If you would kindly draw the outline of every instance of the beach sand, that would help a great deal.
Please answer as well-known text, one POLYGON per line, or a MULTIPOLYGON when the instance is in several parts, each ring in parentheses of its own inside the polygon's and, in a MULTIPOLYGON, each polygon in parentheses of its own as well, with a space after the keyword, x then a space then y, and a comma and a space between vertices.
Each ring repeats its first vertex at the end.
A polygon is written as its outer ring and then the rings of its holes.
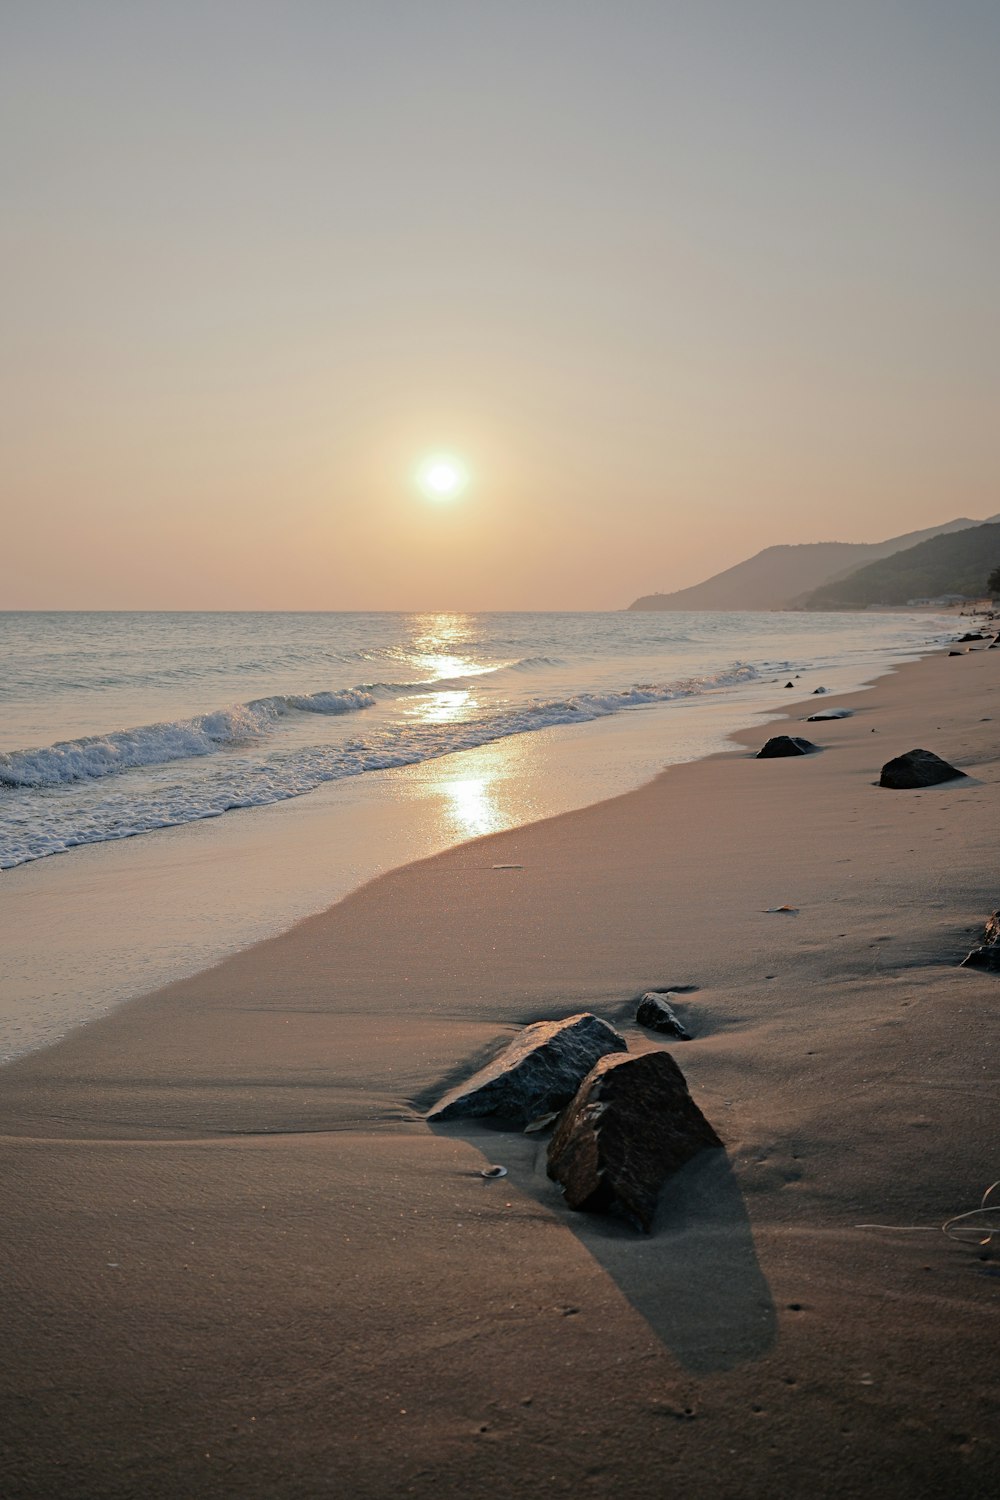
POLYGON ((999 901, 1000 651, 916 661, 850 698, 851 719, 799 727, 828 697, 778 705, 823 754, 758 763, 749 752, 783 724, 744 732, 735 752, 676 768, 614 801, 469 843, 384 876, 294 929, 123 1009, 0 1072, 3 1199, 2 1493, 7 1497, 660 1495, 706 1497, 995 1496, 1000 1490, 1000 1255, 953 1242, 932 1227, 976 1204, 1000 1170, 997 1121, 1000 978, 956 966, 999 901), (545 1140, 469 1123, 429 1128, 422 1111, 526 1022, 591 1009, 622 1026, 635 1051, 660 1044, 628 1021, 641 990, 696 985, 679 1008, 696 1039, 669 1047, 727 1148, 695 1160, 664 1192, 653 1236, 567 1210, 545 1174, 545 1140), (917 793, 878 789, 881 763, 918 745, 957 763, 970 779, 917 793), (860 1228, 870 1223, 932 1226, 925 1234, 860 1228), (499 1182, 477 1175, 492 1160, 510 1168, 499 1182))

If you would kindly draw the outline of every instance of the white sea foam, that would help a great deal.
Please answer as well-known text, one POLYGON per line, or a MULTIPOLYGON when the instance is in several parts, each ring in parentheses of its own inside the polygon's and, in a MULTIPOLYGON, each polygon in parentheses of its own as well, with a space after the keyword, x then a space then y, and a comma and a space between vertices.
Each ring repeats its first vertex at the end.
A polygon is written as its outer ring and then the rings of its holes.
MULTIPOLYGON (((0 799, 0 868, 8 868, 86 843, 120 839, 154 829, 217 816, 229 810, 263 805, 299 796, 328 781, 405 765, 557 725, 587 722, 645 704, 662 703, 756 680, 759 674, 753 666, 738 665, 717 674, 665 684, 646 683, 604 693, 586 693, 516 706, 504 704, 462 721, 395 723, 345 742, 284 748, 276 731, 282 718, 296 712, 339 715, 374 706, 376 689, 275 696, 174 723, 159 724, 0 757, 0 782, 9 789, 0 799), (223 749, 242 748, 242 754, 222 756, 198 778, 180 775, 175 763, 213 755, 223 749), (114 790, 104 794, 93 784, 115 776, 114 790), (44 817, 30 799, 45 796, 44 817), (148 773, 138 781, 126 773, 148 773)), ((441 680, 430 683, 381 685, 393 694, 417 694, 441 690, 441 680)))

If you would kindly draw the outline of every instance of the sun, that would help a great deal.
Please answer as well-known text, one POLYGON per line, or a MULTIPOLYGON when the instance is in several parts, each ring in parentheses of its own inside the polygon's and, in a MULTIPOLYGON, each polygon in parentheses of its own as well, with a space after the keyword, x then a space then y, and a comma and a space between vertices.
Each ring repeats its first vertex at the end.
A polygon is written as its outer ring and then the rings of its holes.
POLYGON ((455 499, 461 494, 467 483, 467 475, 463 463, 452 455, 436 454, 423 460, 417 471, 417 484, 427 498, 440 501, 455 499))

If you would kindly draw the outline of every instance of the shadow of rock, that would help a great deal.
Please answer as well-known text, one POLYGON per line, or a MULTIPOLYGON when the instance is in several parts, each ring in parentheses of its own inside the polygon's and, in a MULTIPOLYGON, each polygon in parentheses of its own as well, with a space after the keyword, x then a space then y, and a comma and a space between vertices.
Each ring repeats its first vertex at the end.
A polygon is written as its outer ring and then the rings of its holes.
POLYGON ((777 1322, 773 1299, 758 1260, 743 1197, 725 1151, 705 1150, 672 1178, 662 1190, 652 1234, 644 1235, 614 1217, 573 1212, 565 1205, 559 1187, 546 1176, 547 1139, 485 1128, 485 1122, 463 1121, 433 1129, 462 1139, 484 1153, 484 1161, 506 1164, 512 1184, 533 1195, 571 1231, 686 1370, 701 1375, 725 1371, 763 1357, 776 1343, 777 1322))

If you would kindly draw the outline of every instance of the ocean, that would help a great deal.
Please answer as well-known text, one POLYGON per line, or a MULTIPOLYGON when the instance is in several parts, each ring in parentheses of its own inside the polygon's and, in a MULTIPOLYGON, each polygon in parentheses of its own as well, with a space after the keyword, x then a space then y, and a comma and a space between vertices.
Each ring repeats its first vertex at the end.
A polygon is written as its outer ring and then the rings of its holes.
POLYGON ((816 690, 851 691, 955 633, 955 618, 925 614, 620 614, 0 614, 0 1061, 44 1045, 143 993, 200 970, 325 908, 380 873, 472 838, 571 810, 629 791, 666 766, 724 750, 734 729, 769 719, 816 690))
MULTIPOLYGON (((122 839, 309 794, 325 783, 425 761, 553 726, 578 726, 652 705, 725 699, 738 715, 747 690, 791 673, 850 675, 854 684, 940 635, 942 622, 918 615, 696 614, 221 614, 27 613, 0 616, 0 870, 84 845, 122 839)), ((671 745, 667 720, 663 762, 702 753, 687 716, 683 742, 671 745)))

